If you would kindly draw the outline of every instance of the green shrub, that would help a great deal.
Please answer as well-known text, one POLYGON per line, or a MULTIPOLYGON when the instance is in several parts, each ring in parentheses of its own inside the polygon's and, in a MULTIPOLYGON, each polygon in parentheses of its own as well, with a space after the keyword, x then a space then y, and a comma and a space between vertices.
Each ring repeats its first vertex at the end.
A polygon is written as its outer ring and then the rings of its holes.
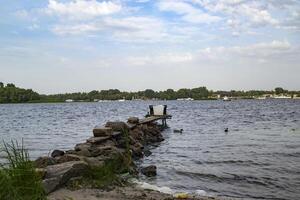
POLYGON ((37 173, 31 161, 30 161, 28 152, 23 146, 23 140, 21 145, 18 144, 18 142, 7 143, 3 142, 3 149, 2 151, 5 155, 6 163, 1 165, 0 170, 0 200, 42 200, 47 199, 41 184, 41 179, 37 173))

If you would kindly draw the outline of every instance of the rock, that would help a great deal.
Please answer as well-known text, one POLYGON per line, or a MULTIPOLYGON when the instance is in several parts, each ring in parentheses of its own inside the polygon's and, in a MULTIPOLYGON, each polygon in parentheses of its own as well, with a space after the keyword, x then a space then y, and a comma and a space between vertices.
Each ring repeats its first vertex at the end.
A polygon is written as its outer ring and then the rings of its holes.
POLYGON ((98 137, 111 136, 113 132, 113 129, 110 127, 105 127, 97 126, 93 129, 93 133, 94 137, 98 137))
POLYGON ((58 177, 54 177, 52 178, 46 179, 42 181, 42 185, 44 190, 46 194, 48 194, 54 191, 60 184, 60 178, 58 177))
POLYGON ((139 122, 139 118, 137 117, 132 117, 128 118, 127 122, 133 124, 138 124, 139 122))
POLYGON ((145 150, 144 153, 145 156, 147 157, 151 155, 153 153, 149 150, 145 150))
POLYGON ((92 137, 87 140, 88 143, 95 144, 101 144, 105 142, 111 138, 110 136, 105 136, 103 137, 92 137))
POLYGON ((76 155, 69 154, 65 154, 65 155, 58 157, 56 157, 56 161, 58 164, 72 161, 80 161, 80 157, 76 155))
POLYGON ((105 163, 106 162, 102 160, 102 156, 101 158, 95 157, 86 157, 85 156, 84 161, 88 163, 88 164, 91 168, 98 167, 102 167, 105 163))
POLYGON ((60 164, 49 166, 46 168, 47 172, 43 183, 44 188, 47 194, 53 191, 59 187, 67 183, 70 179, 74 177, 78 177, 83 175, 87 172, 88 168, 88 164, 86 162, 80 161, 70 161, 72 162, 68 162, 60 164))
POLYGON ((128 125, 124 122, 118 121, 114 122, 107 122, 105 126, 105 127, 109 127, 112 128, 113 131, 120 131, 129 130, 129 129, 128 125))
POLYGON ((157 175, 156 169, 157 170, 156 166, 152 165, 149 166, 145 167, 141 169, 142 174, 143 174, 148 177, 152 177, 157 175))
POLYGON ((65 152, 60 150, 55 150, 51 153, 51 157, 56 158, 54 157, 62 156, 66 153, 65 152))
POLYGON ((133 159, 137 159, 142 158, 144 154, 143 155, 143 151, 142 148, 137 147, 133 146, 130 147, 130 148, 132 152, 132 155, 133 159))
POLYGON ((117 140, 122 138, 123 137, 123 133, 121 132, 113 132, 112 137, 112 138, 117 140))
POLYGON ((44 178, 46 174, 47 170, 43 168, 35 168, 36 173, 38 174, 41 179, 45 179, 44 178))
POLYGON ((112 145, 106 145, 108 146, 104 145, 106 146, 100 145, 102 146, 94 146, 90 151, 92 157, 96 157, 102 155, 109 155, 113 152, 115 151, 116 147, 112 145))
POLYGON ((56 164, 56 160, 54 158, 48 157, 40 157, 34 161, 34 166, 37 168, 44 168, 50 165, 52 165, 56 164))
POLYGON ((123 148, 124 150, 127 146, 127 142, 125 138, 120 138, 122 139, 118 139, 116 142, 116 146, 119 148, 123 148))
POLYGON ((74 150, 68 150, 64 153, 69 154, 76 154, 76 151, 74 150))
POLYGON ((174 129, 173 132, 176 133, 182 133, 183 131, 183 129, 174 129))
POLYGON ((76 155, 85 156, 89 157, 92 156, 90 152, 91 148, 92 148, 92 144, 88 143, 79 143, 81 144, 77 144, 75 147, 76 155))
POLYGON ((78 143, 80 144, 76 144, 74 150, 75 148, 75 151, 89 150, 90 149, 92 145, 89 143, 78 143))

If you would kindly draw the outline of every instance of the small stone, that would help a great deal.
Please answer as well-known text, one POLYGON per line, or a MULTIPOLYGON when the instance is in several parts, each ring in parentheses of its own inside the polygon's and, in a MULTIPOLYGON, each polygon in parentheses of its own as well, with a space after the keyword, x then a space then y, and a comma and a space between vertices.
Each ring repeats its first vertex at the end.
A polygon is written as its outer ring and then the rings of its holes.
POLYGON ((153 153, 149 150, 145 150, 144 153, 145 156, 147 157, 151 155, 153 153))
POLYGON ((60 164, 58 163, 63 163, 73 161, 80 161, 80 160, 79 156, 70 154, 66 154, 62 156, 56 158, 57 163, 60 164))
POLYGON ((75 152, 75 154, 80 156, 84 156, 88 157, 91 156, 90 149, 92 148, 92 144, 88 143, 79 143, 81 144, 77 144, 75 147, 76 154, 75 152))
POLYGON ((93 129, 93 133, 94 137, 100 137, 107 136, 111 136, 113 132, 113 129, 110 127, 103 127, 97 126, 93 129))
POLYGON ((139 118, 137 117, 132 117, 128 118, 127 122, 133 124, 138 124, 139 122, 139 118))
POLYGON ((100 167, 104 166, 105 162, 104 161, 99 159, 96 157, 86 157, 85 156, 84 161, 88 163, 89 166, 93 168, 96 167, 100 167))
POLYGON ((51 157, 56 158, 54 157, 62 156, 66 153, 65 152, 60 150, 55 150, 51 153, 51 157))
POLYGON ((107 155, 115 149, 115 147, 111 145, 106 145, 108 146, 94 146, 90 151, 92 157, 95 157, 101 155, 107 155))
POLYGON ((117 131, 113 132, 112 137, 113 138, 118 140, 118 139, 122 138, 123 134, 122 132, 115 132, 117 131))
POLYGON ((56 164, 56 160, 54 158, 48 157, 40 157, 34 161, 34 166, 37 168, 44 168, 50 165, 52 165, 56 164))
POLYGON ((88 143, 95 144, 101 144, 105 142, 111 138, 108 136, 104 136, 106 137, 92 137, 87 140, 88 143))
POLYGON ((142 174, 143 174, 148 177, 152 177, 157 175, 157 170, 156 166, 152 165, 145 167, 141 169, 142 174))
POLYGON ((69 154, 76 154, 76 151, 74 150, 68 150, 64 153, 69 154))
POLYGON ((89 143, 78 143, 80 144, 76 144, 75 149, 75 151, 89 150, 91 148, 91 144, 89 143))
POLYGON ((129 129, 128 125, 124 122, 118 121, 114 122, 107 122, 105 126, 105 127, 109 127, 113 129, 113 131, 120 131, 129 130, 129 129))

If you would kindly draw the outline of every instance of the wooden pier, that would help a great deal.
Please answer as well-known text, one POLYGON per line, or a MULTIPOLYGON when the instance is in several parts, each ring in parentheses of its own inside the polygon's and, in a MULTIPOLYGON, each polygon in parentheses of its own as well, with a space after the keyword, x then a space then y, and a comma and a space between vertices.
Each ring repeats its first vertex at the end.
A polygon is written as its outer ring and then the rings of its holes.
POLYGON ((166 105, 162 105, 156 106, 150 105, 149 107, 150 111, 145 117, 145 118, 140 120, 139 124, 145 124, 153 122, 160 120, 162 120, 162 126, 163 128, 167 128, 167 119, 171 119, 172 117, 172 116, 167 114, 167 107, 166 105), (154 108, 156 107, 162 107, 160 108, 159 109, 157 113, 157 109, 154 108))

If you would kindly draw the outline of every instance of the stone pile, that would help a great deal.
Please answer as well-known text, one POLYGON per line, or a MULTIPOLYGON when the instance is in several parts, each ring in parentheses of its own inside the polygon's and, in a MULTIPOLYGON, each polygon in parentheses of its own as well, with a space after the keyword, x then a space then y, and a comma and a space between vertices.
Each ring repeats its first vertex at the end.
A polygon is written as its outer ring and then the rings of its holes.
MULTIPOLYGON (((114 122, 108 122, 103 126, 96 126, 93 130, 93 136, 88 139, 83 143, 77 144, 73 150, 64 151, 58 150, 54 150, 51 155, 51 157, 41 157, 34 161, 38 173, 40 173, 43 178, 43 183, 46 193, 50 193, 66 184, 70 179, 84 175, 88 169, 95 167, 100 167, 104 165, 106 161, 111 159, 116 156, 123 156, 129 151, 131 156, 134 160, 142 158, 146 153, 146 156, 151 154, 150 150, 145 150, 143 146, 159 142, 164 140, 162 136, 160 127, 155 123, 140 124, 139 119, 135 117, 132 117, 128 119, 127 123, 118 121, 114 122)), ((156 168, 152 167, 142 173, 153 177, 156 173, 156 168)), ((136 171, 134 164, 132 162, 132 171, 136 171)))

